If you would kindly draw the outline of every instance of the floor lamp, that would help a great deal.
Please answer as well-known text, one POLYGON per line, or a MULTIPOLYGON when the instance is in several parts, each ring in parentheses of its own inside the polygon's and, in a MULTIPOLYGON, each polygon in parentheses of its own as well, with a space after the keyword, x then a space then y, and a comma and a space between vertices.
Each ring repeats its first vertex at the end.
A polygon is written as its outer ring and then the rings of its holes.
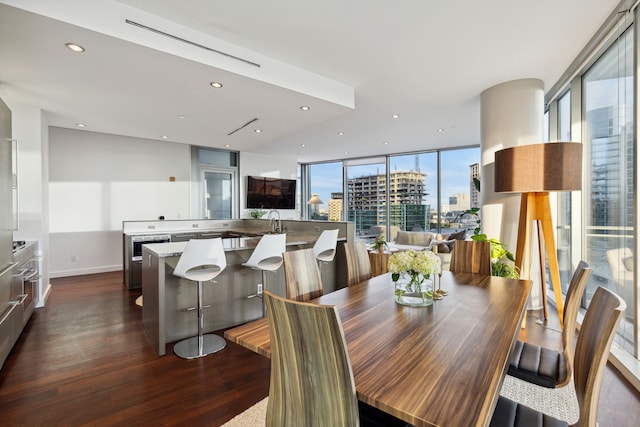
POLYGON ((546 250, 551 280, 555 297, 560 325, 563 325, 563 302, 556 248, 549 201, 549 192, 581 190, 582 178, 582 143, 556 142, 519 146, 500 150, 495 153, 495 192, 521 192, 521 197, 515 265, 521 269, 521 278, 530 279, 532 224, 536 225, 540 260, 541 288, 544 316, 547 319, 547 307, 543 244, 546 250))
POLYGON ((317 194, 314 194, 309 200, 306 204, 311 205, 312 209, 312 218, 310 219, 317 219, 318 215, 318 209, 319 205, 324 204, 324 203, 319 197, 317 194))

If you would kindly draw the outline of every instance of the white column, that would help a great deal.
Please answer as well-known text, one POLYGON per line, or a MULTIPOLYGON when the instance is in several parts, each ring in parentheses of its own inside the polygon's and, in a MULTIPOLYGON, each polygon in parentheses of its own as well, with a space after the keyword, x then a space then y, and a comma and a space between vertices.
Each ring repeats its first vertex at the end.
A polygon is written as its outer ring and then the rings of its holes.
MULTIPOLYGON (((505 148, 544 142, 544 85, 540 79, 523 79, 503 83, 485 90, 481 95, 481 208, 482 230, 490 238, 494 237, 506 244, 511 252, 515 254, 520 203, 520 193, 494 193, 494 172, 495 152, 505 148)), ((539 284, 535 284, 535 276, 532 295, 536 300, 539 293, 539 284)), ((532 163, 531 167, 541 167, 532 163)))

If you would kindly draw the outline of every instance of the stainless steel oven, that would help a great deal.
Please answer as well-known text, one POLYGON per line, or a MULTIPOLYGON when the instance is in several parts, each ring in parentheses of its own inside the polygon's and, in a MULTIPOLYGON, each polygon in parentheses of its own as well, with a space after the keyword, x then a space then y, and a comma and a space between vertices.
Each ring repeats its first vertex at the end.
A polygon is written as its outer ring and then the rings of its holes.
POLYGON ((137 235, 131 236, 131 243, 128 251, 129 255, 128 259, 125 258, 125 284, 128 289, 139 289, 142 285, 142 247, 144 244, 163 243, 171 242, 171 236, 167 234, 158 234, 154 235, 137 235))
POLYGON ((131 261, 142 261, 142 245, 147 244, 160 243, 164 243, 171 242, 171 235, 142 235, 140 236, 133 236, 131 239, 132 248, 131 252, 132 256, 131 261))

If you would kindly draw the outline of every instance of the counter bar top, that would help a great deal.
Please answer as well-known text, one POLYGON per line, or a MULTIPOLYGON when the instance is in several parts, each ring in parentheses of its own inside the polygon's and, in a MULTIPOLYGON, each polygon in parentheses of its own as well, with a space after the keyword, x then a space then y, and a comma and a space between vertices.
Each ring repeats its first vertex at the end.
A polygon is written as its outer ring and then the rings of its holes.
MULTIPOLYGON (((144 246, 157 257, 162 258, 181 255, 188 241, 180 241, 182 242, 159 243, 145 244, 144 246)), ((261 237, 240 237, 238 238, 223 238, 222 241, 225 252, 251 249, 255 248, 261 237)), ((314 243, 317 239, 318 235, 313 233, 297 232, 286 233, 286 245, 302 245, 314 243)), ((340 238, 337 240, 345 240, 340 238)))

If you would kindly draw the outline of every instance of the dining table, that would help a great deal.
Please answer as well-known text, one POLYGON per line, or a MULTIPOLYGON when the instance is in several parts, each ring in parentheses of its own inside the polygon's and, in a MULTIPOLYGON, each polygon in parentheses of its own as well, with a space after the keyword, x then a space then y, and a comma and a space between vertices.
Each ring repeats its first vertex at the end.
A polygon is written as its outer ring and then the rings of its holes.
MULTIPOLYGON (((359 400, 416 426, 488 426, 508 367, 509 355, 518 336, 531 285, 531 281, 446 271, 435 277, 435 283, 449 294, 427 307, 409 307, 397 303, 391 273, 381 275, 352 286, 339 289, 309 302, 336 306, 342 323, 355 383, 357 396, 359 400)), ((229 340, 270 358, 269 326, 266 317, 227 330, 224 335, 229 340)))

